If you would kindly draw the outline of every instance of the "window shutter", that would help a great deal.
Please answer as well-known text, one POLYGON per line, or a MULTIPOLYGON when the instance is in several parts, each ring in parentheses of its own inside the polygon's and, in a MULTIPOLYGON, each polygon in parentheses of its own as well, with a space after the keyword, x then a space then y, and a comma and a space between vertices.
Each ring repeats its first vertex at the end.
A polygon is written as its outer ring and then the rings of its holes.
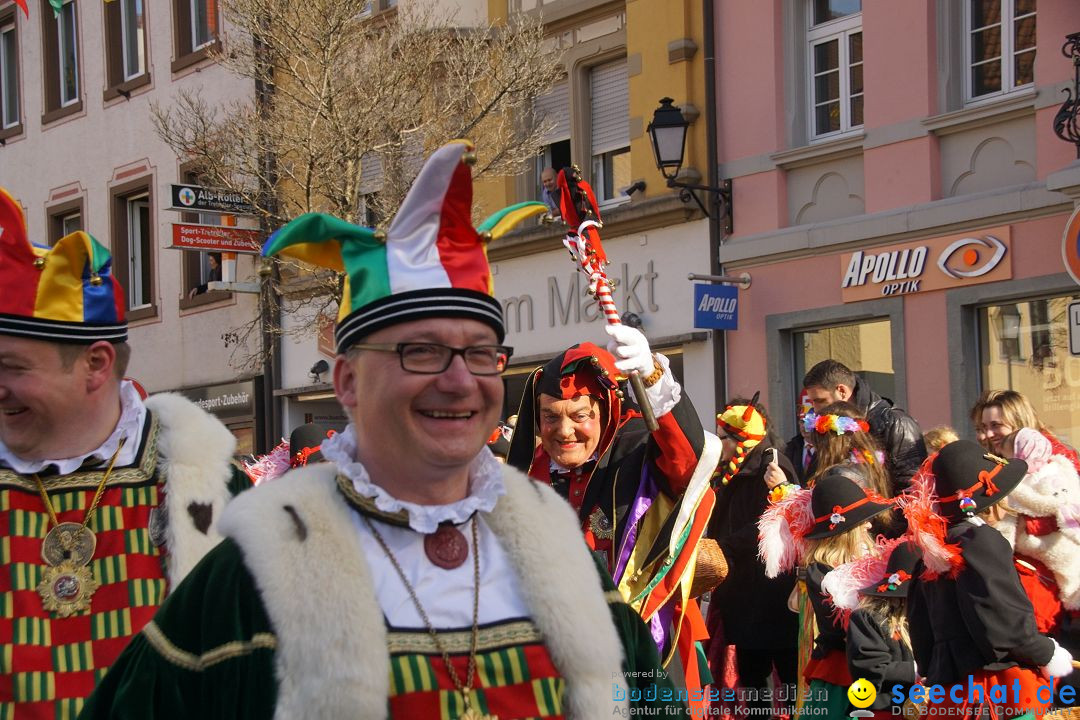
POLYGON ((624 59, 617 62, 598 66, 590 72, 591 120, 591 132, 592 156, 630 146, 628 120, 629 116, 627 63, 624 59))
POLYGON ((550 92, 536 98, 534 109, 534 114, 537 124, 546 120, 552 123, 552 127, 542 140, 542 144, 547 145, 570 138, 569 90, 568 80, 565 78, 554 84, 550 92))

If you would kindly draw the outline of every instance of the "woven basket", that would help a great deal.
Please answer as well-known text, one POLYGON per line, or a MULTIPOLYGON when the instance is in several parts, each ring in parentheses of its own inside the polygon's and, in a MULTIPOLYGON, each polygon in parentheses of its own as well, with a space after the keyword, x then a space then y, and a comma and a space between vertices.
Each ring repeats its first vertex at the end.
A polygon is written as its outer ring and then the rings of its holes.
POLYGON ((1062 708, 1043 714, 1043 720, 1080 720, 1080 706, 1075 706, 1073 707, 1062 708))
POLYGON ((697 545, 697 562, 694 576, 690 590, 690 597, 697 597, 711 590, 724 581, 728 573, 728 565, 723 552, 716 541, 708 538, 702 538, 697 545))

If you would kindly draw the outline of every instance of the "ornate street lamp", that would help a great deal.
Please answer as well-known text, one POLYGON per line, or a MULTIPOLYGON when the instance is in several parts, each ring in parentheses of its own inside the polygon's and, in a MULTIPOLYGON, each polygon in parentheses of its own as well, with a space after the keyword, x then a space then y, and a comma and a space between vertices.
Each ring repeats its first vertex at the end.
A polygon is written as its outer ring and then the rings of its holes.
POLYGON ((1062 50, 1064 56, 1072 59, 1074 66, 1074 87, 1064 89, 1067 97, 1055 116, 1053 123, 1053 129, 1059 138, 1076 145, 1078 159, 1080 159, 1080 32, 1067 35, 1062 50))
MULTIPOLYGON (((733 231, 732 189, 731 180, 722 180, 720 187, 686 183, 676 179, 683 165, 687 130, 690 125, 679 107, 673 105, 673 98, 665 97, 660 100, 661 105, 656 111, 647 129, 652 143, 656 165, 666 180, 667 187, 680 189, 680 199, 684 202, 695 201, 707 217, 712 217, 709 210, 694 191, 712 194, 713 203, 719 206, 719 218, 725 233, 729 234, 733 231)), ((714 162, 715 158, 710 158, 708 162, 714 162)))

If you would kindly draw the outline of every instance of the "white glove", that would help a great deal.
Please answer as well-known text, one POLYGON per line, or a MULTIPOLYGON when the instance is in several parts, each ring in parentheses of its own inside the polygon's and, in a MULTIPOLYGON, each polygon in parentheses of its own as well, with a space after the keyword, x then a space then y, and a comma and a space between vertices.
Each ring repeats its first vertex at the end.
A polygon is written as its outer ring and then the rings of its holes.
POLYGON ((612 337, 607 346, 608 351, 616 358, 615 367, 621 372, 628 375, 635 370, 643 376, 650 376, 654 371, 654 361, 651 349, 644 334, 635 328, 625 325, 606 325, 605 330, 612 337))
POLYGON ((1054 643, 1055 649, 1050 661, 1044 666, 1040 668, 1042 675, 1048 680, 1069 675, 1072 671, 1072 657, 1070 653, 1059 645, 1056 640, 1051 639, 1054 643))

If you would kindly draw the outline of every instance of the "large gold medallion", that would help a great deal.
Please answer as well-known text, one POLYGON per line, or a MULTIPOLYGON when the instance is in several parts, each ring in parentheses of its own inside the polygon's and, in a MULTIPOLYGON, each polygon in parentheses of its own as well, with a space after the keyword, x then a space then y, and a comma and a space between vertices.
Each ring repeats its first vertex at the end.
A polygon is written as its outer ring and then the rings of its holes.
POLYGON ((44 561, 51 566, 57 566, 66 561, 70 561, 74 566, 81 567, 87 565, 93 557, 96 547, 96 536, 90 529, 80 523, 64 522, 55 526, 47 533, 42 546, 41 554, 44 561))
POLYGON ((43 570, 42 579, 36 588, 43 601, 45 611, 54 612, 60 617, 66 617, 89 609, 92 595, 100 586, 87 567, 75 564, 70 561, 63 561, 57 565, 48 567, 43 570))
POLYGON ((485 715, 472 708, 468 708, 463 714, 459 716, 459 720, 498 720, 498 717, 493 715, 485 715))

